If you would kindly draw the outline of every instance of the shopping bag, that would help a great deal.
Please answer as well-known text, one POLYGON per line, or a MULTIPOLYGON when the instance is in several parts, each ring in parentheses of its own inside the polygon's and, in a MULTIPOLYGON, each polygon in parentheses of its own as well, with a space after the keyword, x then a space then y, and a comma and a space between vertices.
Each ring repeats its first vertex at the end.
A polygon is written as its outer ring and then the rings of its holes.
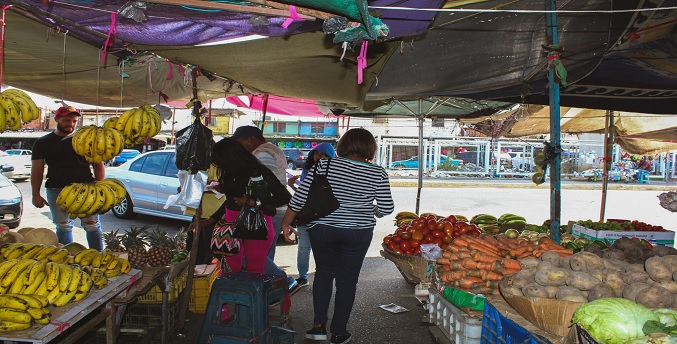
POLYGON ((211 161, 211 155, 213 144, 214 144, 212 131, 201 123, 199 117, 196 117, 195 121, 189 126, 181 130, 176 133, 176 165, 178 169, 189 171, 193 173, 199 170, 206 170, 210 167, 211 161))
POLYGON ((237 217, 234 224, 235 228, 234 237, 246 240, 266 240, 268 236, 268 231, 267 222, 257 206, 244 206, 237 217))
POLYGON ((234 229, 234 223, 225 221, 225 214, 224 217, 217 222, 213 229, 212 236, 210 243, 210 248, 214 255, 227 256, 239 254, 241 242, 239 238, 233 237, 234 229))
MULTIPOLYGON (((301 225, 305 225, 311 222, 324 217, 330 214, 339 208, 340 204, 334 195, 331 186, 328 181, 326 174, 317 174, 317 163, 315 169, 313 176, 313 179, 309 188, 307 198, 305 203, 301 210, 297 213, 294 223, 295 226, 301 225)), ((331 159, 328 159, 327 168, 328 173, 331 159)))

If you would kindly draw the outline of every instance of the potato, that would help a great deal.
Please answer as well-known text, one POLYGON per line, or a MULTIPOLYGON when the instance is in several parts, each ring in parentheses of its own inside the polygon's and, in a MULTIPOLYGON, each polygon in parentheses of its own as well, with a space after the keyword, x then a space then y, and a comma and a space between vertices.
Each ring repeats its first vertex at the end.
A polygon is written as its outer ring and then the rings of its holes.
POLYGON ((572 270, 577 271, 590 271, 598 269, 602 270, 604 266, 603 261, 601 258, 594 254, 589 252, 578 252, 571 257, 570 264, 572 270))
POLYGON ((542 286, 535 283, 531 283, 526 286, 522 289, 524 296, 531 297, 537 297, 546 298, 548 297, 548 293, 546 289, 542 286))
POLYGON ((518 288, 514 286, 504 286, 506 287, 501 287, 500 290, 504 297, 517 296, 524 296, 524 295, 520 288, 518 288))
POLYGON ((677 272, 677 255, 668 255, 662 257, 665 264, 670 267, 670 268, 673 273, 677 272))
POLYGON ((647 282, 648 279, 649 281, 649 275, 644 271, 626 271, 626 272, 623 276, 623 281, 628 284, 630 284, 640 282, 647 282))
POLYGON ((533 257, 525 257, 519 261, 522 269, 528 269, 536 267, 540 262, 541 261, 537 258, 533 257))
POLYGON ((602 250, 600 247, 593 243, 587 244, 589 245, 584 246, 582 250, 586 252, 589 252, 597 254, 600 252, 602 252, 602 250))
POLYGON ((521 289, 525 287, 527 285, 535 282, 532 275, 532 277, 527 279, 517 278, 513 278, 511 281, 511 285, 517 288, 521 289))
POLYGON ((627 261, 631 263, 636 263, 642 261, 644 254, 643 250, 639 247, 632 247, 628 248, 623 251, 625 256, 626 260, 627 261))
POLYGON ((634 263, 632 264, 627 265, 625 270, 626 272, 635 271, 645 271, 644 266, 643 264, 634 263))
POLYGON ((656 282, 652 285, 657 286, 659 286, 668 290, 672 293, 675 294, 677 294, 677 281, 671 281, 664 281, 656 282))
POLYGON ((595 286, 601 282, 601 280, 588 273, 579 271, 572 271, 569 275, 566 281, 567 286, 575 288, 579 290, 591 290, 595 286))
POLYGON ((534 277, 537 284, 544 286, 561 286, 565 285, 571 271, 565 269, 559 268, 555 268, 553 269, 549 269, 539 270, 534 277))
POLYGON ((662 246, 657 245, 653 247, 653 251, 656 256, 660 256, 675 255, 677 258, 677 251, 674 247, 662 246))
POLYGON ((613 248, 609 248, 609 249, 604 250, 602 257, 606 259, 621 261, 623 261, 625 258, 624 252, 622 250, 613 248))
POLYGON ((600 282, 604 280, 606 275, 606 274, 604 271, 600 270, 594 270, 588 272, 590 275, 598 279, 600 282))
POLYGON ((676 270, 673 274, 673 281, 677 281, 677 272, 676 270))
POLYGON ((588 296, 588 301, 593 301, 602 298, 609 298, 616 297, 616 294, 612 287, 604 283, 599 283, 592 288, 589 292, 587 298, 588 296))
POLYGON ((548 261, 552 263, 556 267, 560 266, 561 258, 557 253, 549 251, 545 251, 541 256, 540 259, 543 261, 548 261))
POLYGON ((558 266, 567 269, 571 269, 570 264, 570 262, 571 256, 563 256, 565 257, 561 257, 560 266, 558 266))
POLYGON ((536 267, 537 270, 541 270, 557 268, 555 265, 548 261, 540 261, 536 267))
POLYGON ((638 283, 627 284, 622 293, 623 298, 633 301, 635 301, 637 295, 650 287, 650 285, 646 283, 640 282, 636 282, 638 283))
POLYGON ((645 269, 650 278, 655 281, 672 281, 672 273, 669 267, 666 265, 661 257, 650 257, 645 262, 645 269))
POLYGON ((545 288, 548 294, 548 298, 553 299, 555 298, 558 291, 559 291, 560 287, 556 286, 546 286, 545 288))
POLYGON ((659 286, 653 286, 649 288, 642 290, 636 297, 636 302, 641 304, 649 308, 668 308, 672 306, 674 302, 674 296, 666 289, 659 286))
POLYGON ((622 274, 615 272, 611 272, 607 274, 602 282, 607 285, 613 290, 616 297, 620 297, 623 295, 623 291, 626 285, 622 278, 622 274))
POLYGON ((534 282, 534 276, 537 271, 536 269, 532 268, 531 269, 527 268, 523 268, 523 269, 518 271, 513 275, 514 279, 521 279, 526 280, 530 282, 534 282))
POLYGON ((626 250, 634 248, 641 248, 641 246, 643 246, 639 241, 633 240, 629 238, 620 238, 614 242, 612 246, 614 248, 619 249, 625 252, 626 250))
POLYGON ((561 286, 556 294, 555 298, 558 300, 561 300, 568 296, 576 295, 579 296, 583 296, 583 295, 579 289, 573 287, 567 286, 561 286))
POLYGON ((618 272, 622 273, 625 272, 626 266, 628 265, 626 262, 607 259, 603 259, 604 269, 604 271, 609 272, 618 272))

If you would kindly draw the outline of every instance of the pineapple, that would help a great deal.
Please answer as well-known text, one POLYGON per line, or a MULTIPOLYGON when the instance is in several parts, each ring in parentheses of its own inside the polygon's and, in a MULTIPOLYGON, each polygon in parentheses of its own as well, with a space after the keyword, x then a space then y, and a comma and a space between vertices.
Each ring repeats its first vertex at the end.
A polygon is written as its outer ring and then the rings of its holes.
POLYGON ((170 239, 170 241, 171 245, 170 245, 173 250, 185 250, 186 248, 186 242, 187 234, 183 227, 170 239))
POLYGON ((113 230, 112 229, 110 233, 104 233, 103 236, 103 240, 107 248, 114 252, 124 252, 124 248, 122 246, 120 240, 122 235, 118 235, 119 229, 117 230, 113 230))
POLYGON ((171 261, 172 257, 171 246, 171 239, 166 232, 159 229, 159 225, 152 231, 144 235, 144 237, 149 244, 148 257, 148 262, 150 266, 157 267, 167 266, 171 261))
POLYGON ((129 231, 123 235, 122 242, 128 254, 128 260, 131 266, 135 268, 141 268, 147 265, 148 259, 148 254, 146 250, 146 243, 144 239, 143 234, 150 226, 144 226, 142 227, 131 227, 129 231))

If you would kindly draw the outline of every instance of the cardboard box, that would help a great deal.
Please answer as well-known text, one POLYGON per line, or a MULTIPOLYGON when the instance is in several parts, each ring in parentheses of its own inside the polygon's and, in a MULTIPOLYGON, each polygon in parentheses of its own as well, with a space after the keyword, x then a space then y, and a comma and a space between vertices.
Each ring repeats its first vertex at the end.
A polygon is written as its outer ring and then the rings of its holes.
MULTIPOLYGON (((558 336, 564 336, 568 334, 573 314, 583 303, 557 300, 544 298, 517 296, 508 296, 504 295, 505 301, 523 317, 536 326, 550 334, 558 336)), ((509 280, 504 278, 499 287, 504 288, 509 280)))
POLYGON ((652 231, 599 231, 581 226, 577 224, 572 224, 571 229, 572 234, 576 237, 584 237, 593 240, 603 240, 605 239, 613 243, 614 241, 623 237, 644 239, 648 241, 653 245, 658 245, 674 247, 675 232, 671 231, 654 232, 652 231))

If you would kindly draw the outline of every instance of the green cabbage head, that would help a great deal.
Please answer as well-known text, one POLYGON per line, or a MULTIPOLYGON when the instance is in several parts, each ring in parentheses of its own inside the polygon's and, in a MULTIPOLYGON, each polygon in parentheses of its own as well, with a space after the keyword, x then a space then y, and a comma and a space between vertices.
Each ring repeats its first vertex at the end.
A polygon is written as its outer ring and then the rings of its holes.
POLYGON ((578 323, 595 338, 598 342, 610 344, 624 343, 631 339, 644 336, 642 328, 645 323, 649 320, 659 321, 658 316, 650 309, 642 305, 623 298, 601 298, 582 305, 577 309, 572 318, 572 324, 578 323))

